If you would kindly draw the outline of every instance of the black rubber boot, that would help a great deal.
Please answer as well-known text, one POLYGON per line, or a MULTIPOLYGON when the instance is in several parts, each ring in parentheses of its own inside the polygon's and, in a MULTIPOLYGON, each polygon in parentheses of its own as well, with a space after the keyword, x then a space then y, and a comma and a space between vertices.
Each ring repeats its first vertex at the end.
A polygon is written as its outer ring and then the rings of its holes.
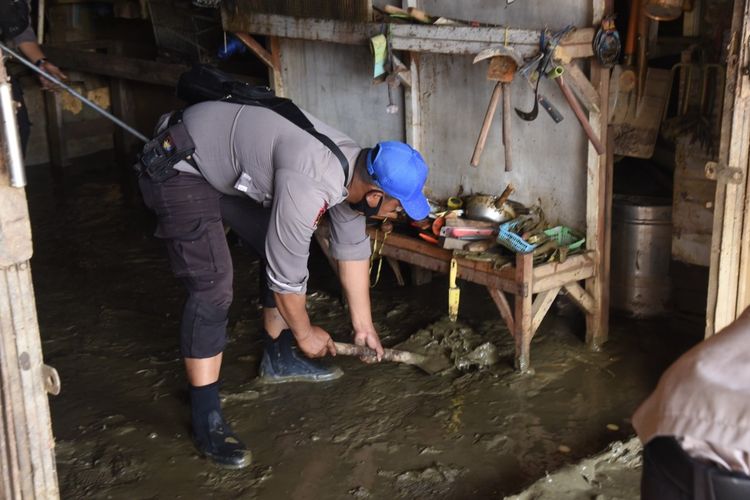
POLYGON ((190 387, 192 418, 193 441, 199 452, 219 466, 234 469, 238 469, 248 466, 251 462, 251 454, 233 432, 224 419, 220 407, 217 382, 208 386, 198 387, 190 387))
POLYGON ((306 382, 323 382, 337 379, 343 375, 343 371, 337 367, 328 367, 307 357, 299 351, 291 330, 287 329, 282 331, 278 339, 274 340, 264 331, 265 346, 260 368, 260 380, 265 383, 306 382))

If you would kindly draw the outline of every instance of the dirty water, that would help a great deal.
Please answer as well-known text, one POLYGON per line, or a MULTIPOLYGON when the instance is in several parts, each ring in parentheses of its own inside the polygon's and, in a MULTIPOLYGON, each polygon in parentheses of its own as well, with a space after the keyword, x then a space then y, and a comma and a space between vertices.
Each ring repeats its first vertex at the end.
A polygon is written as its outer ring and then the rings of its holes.
MULTIPOLYGON (((169 498, 354 499, 500 498, 517 493, 546 475, 605 450, 610 443, 632 438, 629 416, 653 386, 662 370, 694 341, 684 332, 671 331, 668 324, 621 321, 612 325, 611 340, 602 352, 588 352, 582 342, 583 320, 555 306, 532 343, 533 376, 513 372, 513 341, 485 290, 463 281, 458 325, 446 321, 448 286, 444 276, 424 286, 399 288, 389 273, 372 293, 374 316, 384 344, 390 347, 423 341, 448 350, 458 369, 432 377, 413 367, 396 364, 365 365, 352 358, 327 359, 345 370, 343 378, 324 384, 261 385, 255 381, 261 352, 257 298, 258 263, 239 246, 231 247, 235 260, 235 295, 222 374, 224 411, 234 429, 253 451, 253 465, 237 472, 218 469, 199 457, 190 443, 186 385, 177 348, 177 333, 183 296, 179 283, 171 276, 162 245, 152 237, 153 219, 137 204, 123 204, 111 160, 106 155, 66 169, 65 201, 55 199, 46 168, 31 168, 28 189, 35 247, 32 264, 45 360, 60 372, 63 392, 50 400, 62 498, 165 499, 169 498)), ((314 321, 343 341, 350 340, 347 319, 331 272, 322 256, 314 251, 309 290, 310 313, 314 321)))

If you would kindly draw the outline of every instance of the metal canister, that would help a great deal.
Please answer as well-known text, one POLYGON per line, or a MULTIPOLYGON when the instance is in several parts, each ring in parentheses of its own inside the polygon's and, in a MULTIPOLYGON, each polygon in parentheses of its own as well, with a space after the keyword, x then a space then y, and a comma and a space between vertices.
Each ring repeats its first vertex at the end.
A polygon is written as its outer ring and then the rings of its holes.
POLYGON ((644 7, 646 16, 657 21, 669 21, 677 19, 682 15, 684 8, 684 0, 647 0, 644 7))
POLYGON ((613 201, 611 269, 611 307, 634 317, 652 317, 667 312, 671 292, 670 265, 671 258, 672 208, 670 199, 648 197, 615 195, 613 201))

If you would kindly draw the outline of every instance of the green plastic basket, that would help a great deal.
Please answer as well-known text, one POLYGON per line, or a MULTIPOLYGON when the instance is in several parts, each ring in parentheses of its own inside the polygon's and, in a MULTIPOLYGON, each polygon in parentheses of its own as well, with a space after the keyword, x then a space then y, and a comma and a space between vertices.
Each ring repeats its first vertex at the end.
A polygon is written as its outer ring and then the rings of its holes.
POLYGON ((556 241, 560 247, 566 247, 570 251, 578 250, 585 243, 585 237, 574 230, 566 226, 557 226, 552 228, 551 228, 544 231, 545 234, 556 241))

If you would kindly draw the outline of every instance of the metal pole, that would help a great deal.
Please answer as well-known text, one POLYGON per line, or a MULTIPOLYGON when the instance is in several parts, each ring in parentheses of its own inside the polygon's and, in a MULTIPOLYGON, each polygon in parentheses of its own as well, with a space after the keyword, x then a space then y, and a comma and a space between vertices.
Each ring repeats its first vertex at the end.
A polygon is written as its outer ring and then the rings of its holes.
MULTIPOLYGON (((7 81, 0 82, 0 111, 2 114, 3 128, 7 143, 10 180, 11 187, 21 188, 26 186, 26 179, 25 172, 20 144, 19 134, 17 126, 15 108, 10 85, 7 81)), ((0 71, 0 73, 4 75, 4 71, 0 71)))
POLYGON ((149 142, 148 138, 121 120, 105 110, 53 76, 43 71, 9 48, 0 42, 0 48, 13 56, 18 61, 43 77, 49 80, 65 90, 88 106, 104 116, 125 130, 144 142, 149 142))

